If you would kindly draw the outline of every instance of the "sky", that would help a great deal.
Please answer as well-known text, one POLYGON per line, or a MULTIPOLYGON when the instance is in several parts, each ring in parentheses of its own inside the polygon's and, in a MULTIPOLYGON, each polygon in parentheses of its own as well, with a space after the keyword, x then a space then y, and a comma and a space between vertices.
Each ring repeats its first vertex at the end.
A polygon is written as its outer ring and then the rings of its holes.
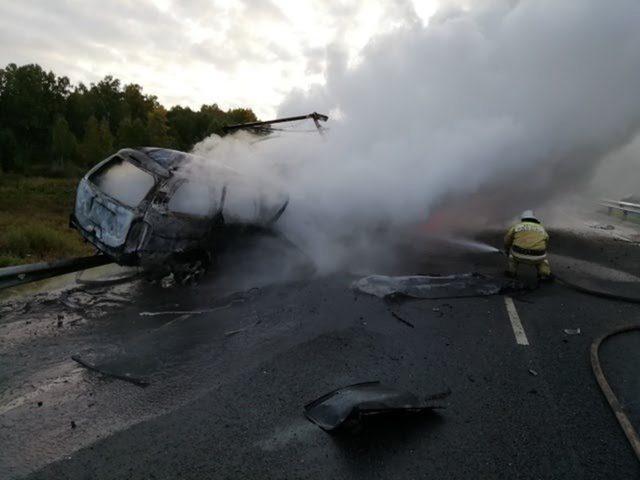
MULTIPOLYGON (((222 108, 251 107, 262 119, 274 115, 282 99, 293 89, 308 89, 310 85, 324 82, 327 52, 336 47, 346 51, 350 62, 357 62, 361 50, 374 35, 384 33, 408 22, 428 22, 442 0, 346 0, 336 1, 308 0, 0 0, 0 65, 36 63, 76 82, 94 83, 107 75, 112 75, 126 83, 139 83, 147 93, 156 95, 166 107, 179 104, 197 108, 204 103, 218 103, 222 108)), ((463 1, 447 0, 447 4, 463 1)))

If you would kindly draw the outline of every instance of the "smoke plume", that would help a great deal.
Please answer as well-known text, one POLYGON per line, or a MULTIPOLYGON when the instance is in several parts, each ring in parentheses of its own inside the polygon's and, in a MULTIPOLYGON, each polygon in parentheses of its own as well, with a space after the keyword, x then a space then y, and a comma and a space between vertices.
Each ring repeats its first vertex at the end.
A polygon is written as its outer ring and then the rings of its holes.
POLYGON ((390 233, 438 219, 443 225, 506 219, 525 208, 535 208, 557 195, 587 183, 603 157, 632 140, 640 126, 640 3, 636 0, 507 0, 480 1, 468 9, 442 9, 426 27, 413 16, 392 32, 372 39, 356 62, 349 62, 338 45, 328 48, 326 83, 290 93, 279 109, 282 116, 317 111, 330 114, 329 131, 323 136, 293 132, 276 139, 252 144, 243 136, 208 139, 196 147, 196 153, 217 158, 240 170, 249 169, 284 186, 291 196, 290 206, 279 227, 311 253, 320 265, 329 269, 345 265, 369 246, 383 246, 390 233))

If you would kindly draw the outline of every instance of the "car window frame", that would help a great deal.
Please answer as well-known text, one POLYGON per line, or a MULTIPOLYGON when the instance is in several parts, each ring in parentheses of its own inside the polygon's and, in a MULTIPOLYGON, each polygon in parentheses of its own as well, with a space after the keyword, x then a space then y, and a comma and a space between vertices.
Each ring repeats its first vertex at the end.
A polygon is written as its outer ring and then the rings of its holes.
POLYGON ((131 160, 116 153, 98 164, 94 169, 87 173, 86 179, 97 192, 120 206, 129 210, 134 210, 138 209, 147 202, 155 193, 155 191, 159 183, 157 175, 154 172, 150 171, 137 162, 131 160), (95 177, 100 174, 106 169, 110 168, 114 162, 129 163, 140 170, 149 175, 153 179, 153 183, 145 195, 136 206, 129 205, 114 197, 102 189, 94 180, 95 177))

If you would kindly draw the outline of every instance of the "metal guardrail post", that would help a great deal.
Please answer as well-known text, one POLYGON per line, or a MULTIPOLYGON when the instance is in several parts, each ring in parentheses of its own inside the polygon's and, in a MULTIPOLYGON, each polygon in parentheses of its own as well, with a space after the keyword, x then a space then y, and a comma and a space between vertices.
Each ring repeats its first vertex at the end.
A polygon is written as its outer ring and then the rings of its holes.
POLYGON ((622 212, 622 219, 627 220, 629 213, 634 214, 640 216, 640 204, 630 203, 631 202, 617 201, 608 199, 604 199, 597 203, 599 205, 606 208, 608 215, 612 215, 614 210, 618 210, 622 212))

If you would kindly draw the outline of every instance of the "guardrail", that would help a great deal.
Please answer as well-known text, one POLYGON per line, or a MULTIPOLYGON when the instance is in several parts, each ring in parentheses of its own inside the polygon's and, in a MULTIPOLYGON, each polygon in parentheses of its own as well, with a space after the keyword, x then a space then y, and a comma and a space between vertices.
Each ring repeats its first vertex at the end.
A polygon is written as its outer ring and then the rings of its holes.
POLYGON ((93 256, 73 258, 59 261, 31 264, 0 268, 0 290, 3 289, 60 275, 112 263, 111 259, 103 255, 93 255, 93 256))
POLYGON ((604 199, 599 202, 600 206, 607 208, 607 213, 612 214, 614 210, 621 211, 623 215, 623 219, 626 219, 629 213, 640 216, 640 204, 631 203, 629 202, 619 201, 607 199, 604 199))

